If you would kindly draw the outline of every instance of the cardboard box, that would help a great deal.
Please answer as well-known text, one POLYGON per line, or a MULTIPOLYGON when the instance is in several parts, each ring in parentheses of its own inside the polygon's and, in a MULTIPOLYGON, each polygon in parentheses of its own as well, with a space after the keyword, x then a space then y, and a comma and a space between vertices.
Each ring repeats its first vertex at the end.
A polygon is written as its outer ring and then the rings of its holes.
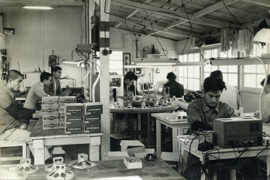
POLYGON ((66 114, 70 114, 75 115, 73 114, 78 114, 82 115, 83 113, 83 104, 81 103, 69 103, 71 104, 67 104, 63 105, 65 106, 65 112, 66 114))
POLYGON ((58 103, 60 98, 59 96, 50 96, 46 97, 42 97, 42 101, 41 104, 44 105, 52 105, 56 106, 57 105, 58 107, 58 103))
POLYGON ((61 128, 61 124, 59 120, 60 119, 55 119, 57 120, 44 120, 43 123, 42 127, 43 125, 43 130, 56 129, 60 129, 61 128))
POLYGON ((59 116, 59 114, 55 114, 49 113, 48 114, 44 115, 46 114, 42 115, 42 120, 44 121, 45 120, 49 121, 50 120, 56 120, 63 121, 64 119, 64 114, 61 113, 59 116))
POLYGON ((59 106, 59 112, 61 113, 65 113, 65 106, 63 105, 64 106, 59 106))
POLYGON ((69 124, 65 124, 65 134, 83 134, 83 125, 69 124))
POLYGON ((123 140, 120 142, 121 150, 122 151, 126 151, 129 155, 130 156, 134 156, 134 152, 135 153, 145 152, 145 148, 144 143, 143 145, 140 141, 136 140, 123 140))
POLYGON ((100 124, 101 123, 101 119, 100 116, 86 115, 85 114, 83 120, 85 124, 100 124))
POLYGON ((64 118, 63 114, 56 114, 51 113, 43 115, 42 116, 42 122, 43 130, 54 129, 59 129, 64 128, 64 118))
POLYGON ((76 103, 76 97, 74 96, 60 96, 60 106, 64 106, 64 104, 69 103, 76 103))
POLYGON ((70 114, 65 114, 65 118, 64 118, 66 123, 72 122, 73 123, 78 123, 82 124, 83 122, 83 118, 81 114, 74 114, 68 115, 70 114))
POLYGON ((110 151, 105 153, 104 154, 105 160, 116 160, 123 159, 124 157, 128 157, 130 156, 126 153, 128 152, 114 151, 110 151))
POLYGON ((103 110, 102 109, 102 104, 100 103, 83 103, 84 109, 84 114, 102 114, 103 110))
POLYGON ((101 119, 101 118, 100 114, 87 114, 85 115, 84 116, 84 121, 100 121, 101 119))
POLYGON ((101 133, 101 124, 100 123, 95 125, 91 124, 84 124, 84 133, 101 133))
POLYGON ((55 113, 53 112, 57 113, 59 110, 59 109, 58 105, 43 105, 41 109, 42 112, 55 113))
POLYGON ((137 169, 142 168, 142 163, 140 159, 136 157, 124 157, 124 164, 126 165, 127 169, 137 169))

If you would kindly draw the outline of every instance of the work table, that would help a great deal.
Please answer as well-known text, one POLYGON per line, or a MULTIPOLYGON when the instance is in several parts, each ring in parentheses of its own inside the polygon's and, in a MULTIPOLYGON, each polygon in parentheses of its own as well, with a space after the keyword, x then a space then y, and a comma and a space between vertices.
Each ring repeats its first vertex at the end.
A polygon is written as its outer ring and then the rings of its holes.
MULTIPOLYGON (((161 159, 157 159, 153 161, 146 161, 143 157, 142 162, 142 168, 138 169, 128 169, 123 162, 123 160, 117 160, 99 161, 93 162, 97 164, 97 165, 87 170, 80 170, 71 168, 74 174, 73 180, 84 180, 88 179, 105 180, 111 180, 115 179, 120 180, 134 179, 143 180, 184 180, 184 178, 169 166, 166 162, 161 159)), ((45 166, 40 166, 39 170, 33 174, 29 174, 27 180, 35 180, 37 179, 42 180, 46 180, 46 175, 47 173, 44 169, 45 166)))

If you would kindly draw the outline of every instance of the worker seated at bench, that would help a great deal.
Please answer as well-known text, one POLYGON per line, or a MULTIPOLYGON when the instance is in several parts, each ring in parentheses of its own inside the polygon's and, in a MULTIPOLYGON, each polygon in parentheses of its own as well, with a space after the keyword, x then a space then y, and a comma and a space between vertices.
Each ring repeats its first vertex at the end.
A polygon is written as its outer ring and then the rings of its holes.
MULTIPOLYGON (((234 113, 234 109, 227 104, 223 102, 219 101, 221 96, 222 91, 226 88, 225 82, 220 78, 218 79, 214 77, 209 77, 205 79, 203 86, 203 98, 194 101, 188 106, 187 111, 187 119, 190 126, 191 132, 197 131, 201 129, 204 130, 213 130, 213 123, 214 119, 219 118, 228 118, 236 115, 234 113)), ((225 161, 220 160, 222 163, 233 166, 232 168, 238 170, 244 179, 255 179, 259 177, 257 168, 255 164, 257 158, 242 158, 238 159, 234 159, 225 161), (251 162, 254 164, 252 166, 251 162)), ((201 173, 201 169, 206 168, 200 163, 199 159, 190 153, 186 153, 183 158, 182 167, 182 175, 187 179, 200 179, 201 173)))
MULTIPOLYGON (((27 126, 27 124, 23 123, 23 119, 25 119, 23 113, 16 107, 18 107, 17 103, 14 98, 14 94, 13 91, 18 91, 23 81, 23 76, 19 71, 15 70, 10 70, 8 73, 7 77, 6 82, 2 82, 0 90, 0 140, 6 141, 10 141, 31 142, 30 133, 30 132, 26 130, 27 126)), ((45 152, 45 159, 49 158, 51 156, 45 147, 46 154, 45 152)), ((29 145, 30 150, 32 149, 32 145, 29 145)))

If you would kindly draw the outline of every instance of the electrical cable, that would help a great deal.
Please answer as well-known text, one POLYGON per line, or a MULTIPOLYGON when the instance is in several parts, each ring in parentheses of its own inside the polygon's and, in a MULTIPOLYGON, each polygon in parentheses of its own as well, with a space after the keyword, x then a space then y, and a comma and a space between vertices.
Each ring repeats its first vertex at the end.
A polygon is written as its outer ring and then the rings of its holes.
POLYGON ((149 22, 151 26, 151 28, 153 32, 154 36, 160 45, 162 49, 163 53, 166 58, 168 58, 167 55, 168 55, 168 51, 164 49, 162 45, 158 39, 153 28, 152 22, 150 21, 149 16, 147 12, 148 11, 144 11, 146 14, 149 22), (166 54, 164 53, 167 52, 166 54))
POLYGON ((255 158, 257 158, 257 156, 268 148, 269 144, 268 140, 265 147, 265 148, 261 150, 261 151, 256 154, 255 158))
POLYGON ((186 41, 185 45, 181 53, 181 55, 185 53, 184 52, 186 48, 188 42, 190 38, 191 32, 190 32, 189 36, 186 41))
POLYGON ((191 23, 191 21, 187 12, 187 10, 184 3, 183 4, 183 0, 180 1, 182 1, 182 5, 184 9, 186 16, 187 16, 190 27, 195 37, 196 38, 197 38, 196 33, 191 23))
POLYGON ((248 30, 252 33, 250 34, 255 35, 252 30, 251 32, 251 28, 250 30, 246 25, 245 25, 240 22, 231 12, 228 7, 225 3, 224 0, 221 1, 223 2, 224 6, 230 14, 239 24, 239 25, 243 26, 248 30))
POLYGON ((137 47, 141 55, 141 57, 143 57, 143 53, 142 52, 139 48, 135 41, 132 37, 131 32, 127 25, 127 21, 125 17, 125 24, 128 30, 130 36, 132 40, 136 47, 136 49, 137 47))
MULTIPOLYGON (((184 9, 186 16, 187 16, 190 27, 193 33, 195 38, 197 39, 197 35, 192 25, 191 21, 187 12, 187 10, 184 3, 183 4, 183 0, 180 1, 182 1, 182 5, 184 9)), ((199 52, 202 59, 203 62, 204 57, 203 59, 203 55, 200 47, 198 47, 200 52, 199 52)), ((189 36, 189 40, 190 38, 191 33, 189 36)))

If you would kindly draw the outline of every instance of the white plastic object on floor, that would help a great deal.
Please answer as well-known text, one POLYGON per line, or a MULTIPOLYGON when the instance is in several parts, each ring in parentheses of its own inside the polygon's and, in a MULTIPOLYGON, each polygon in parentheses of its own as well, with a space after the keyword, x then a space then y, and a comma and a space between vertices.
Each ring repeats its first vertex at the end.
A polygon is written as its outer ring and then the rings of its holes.
POLYGON ((15 180, 25 180, 28 176, 28 174, 26 173, 14 171, 9 171, 5 169, 0 168, 0 179, 3 180, 8 180, 6 179, 15 180))
POLYGON ((24 158, 20 160, 20 164, 16 166, 16 171, 19 172, 31 174, 36 172, 39 168, 40 167, 31 165, 31 159, 29 158, 24 158))
POLYGON ((55 167, 54 172, 50 172, 46 175, 46 179, 49 180, 70 180, 74 177, 74 173, 72 171, 68 170, 69 169, 65 166, 67 165, 63 163, 56 162, 54 166, 55 167))
MULTIPOLYGON (((57 162, 60 163, 64 163, 64 158, 60 156, 61 157, 54 157, 53 159, 53 163, 45 167, 45 171, 50 172, 54 172, 55 170, 55 165, 57 162)), ((66 164, 66 169, 68 167, 66 164)))
POLYGON ((75 163, 72 167, 76 169, 88 169, 93 167, 97 165, 96 164, 92 162, 88 161, 88 155, 83 153, 79 154, 78 155, 78 159, 76 163, 75 161, 75 163))

